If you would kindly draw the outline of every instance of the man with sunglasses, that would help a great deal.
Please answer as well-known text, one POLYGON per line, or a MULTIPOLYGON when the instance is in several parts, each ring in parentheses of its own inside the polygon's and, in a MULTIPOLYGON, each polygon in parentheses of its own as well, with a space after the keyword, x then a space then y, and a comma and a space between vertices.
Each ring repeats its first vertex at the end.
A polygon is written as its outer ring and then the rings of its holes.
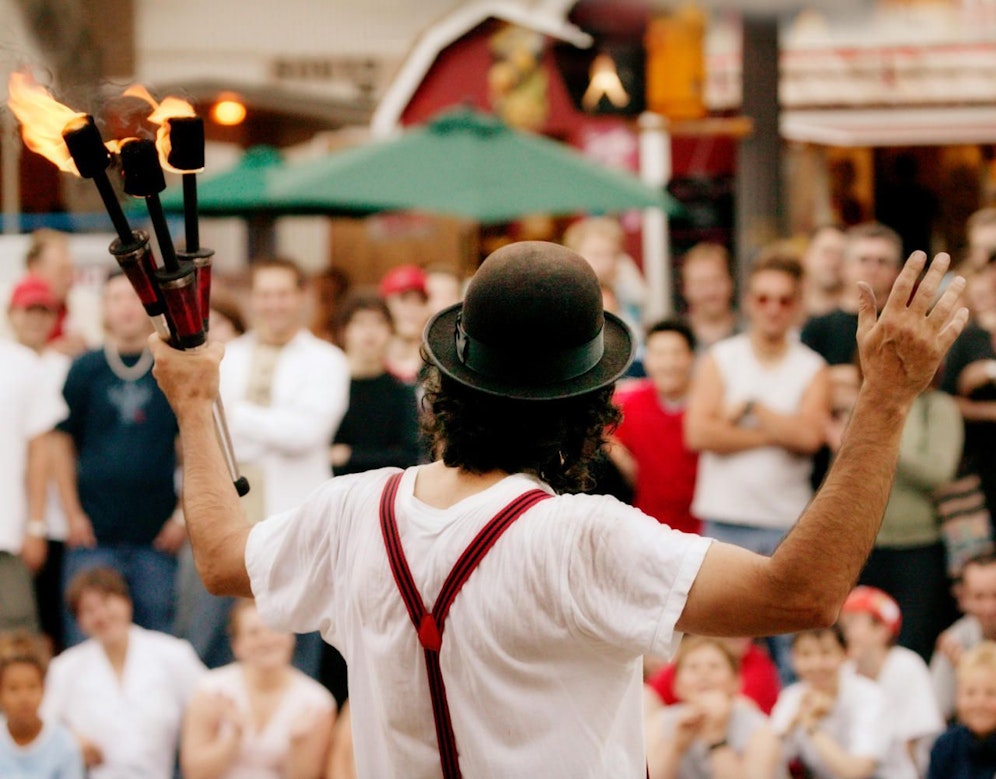
MULTIPOLYGON (((703 520, 703 534, 763 554, 771 554, 813 497, 810 476, 813 454, 823 445, 829 409, 829 386, 825 360, 793 337, 792 330, 801 307, 803 271, 798 259, 777 249, 761 254, 750 268, 743 305, 748 324, 745 332, 716 343, 701 359, 693 383, 685 419, 686 445, 701 452, 692 512, 703 520)), ((789 669, 788 645, 774 644, 772 650, 780 669, 789 669)))

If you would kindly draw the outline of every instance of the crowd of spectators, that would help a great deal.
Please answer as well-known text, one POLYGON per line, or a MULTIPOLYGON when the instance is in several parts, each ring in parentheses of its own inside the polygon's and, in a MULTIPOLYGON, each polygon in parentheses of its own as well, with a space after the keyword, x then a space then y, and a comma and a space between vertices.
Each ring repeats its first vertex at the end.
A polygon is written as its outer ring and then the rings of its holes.
MULTIPOLYGON (((0 446, 5 454, 0 557, 0 775, 59 777, 349 777, 351 773, 347 671, 343 657, 316 634, 297 637, 268 630, 250 603, 212 596, 200 585, 186 539, 182 508, 183 464, 176 459, 176 421, 152 377, 146 314, 124 275, 112 275, 103 287, 103 339, 98 348, 75 324, 68 243, 59 233, 40 231, 27 257, 26 272, 6 302, 13 340, 0 342, 0 446)), ((935 494, 958 477, 974 473, 990 506, 996 495, 991 432, 996 413, 996 209, 982 209, 968 223, 969 249, 961 265, 973 317, 932 388, 918 398, 904 429, 895 483, 872 556, 836 627, 759 641, 686 636, 673 662, 645 657, 645 733, 650 777, 990 777, 996 767, 996 557, 982 555, 955 569, 935 494)), ((728 250, 710 242, 693 247, 681 261, 683 316, 641 326, 640 360, 615 392, 623 420, 613 432, 592 490, 620 495, 662 523, 768 553, 790 532, 837 450, 862 377, 854 352, 858 282, 870 285, 881 306, 902 266, 902 240, 886 226, 868 222, 844 231, 830 224, 812 232, 802 253, 780 243, 758 253, 737 296, 728 250)), ((243 295, 220 287, 212 300, 210 337, 227 343, 220 384, 239 468, 253 486, 243 505, 252 523, 295 506, 331 475, 430 461, 419 437, 420 337, 428 319, 460 298, 465 279, 452 267, 404 265, 391 269, 375 287, 353 286, 339 269, 308 279, 291 260, 255 260, 243 295)), ((562 240, 592 263, 607 303, 636 325, 648 292, 613 219, 597 218, 573 224, 562 240)))

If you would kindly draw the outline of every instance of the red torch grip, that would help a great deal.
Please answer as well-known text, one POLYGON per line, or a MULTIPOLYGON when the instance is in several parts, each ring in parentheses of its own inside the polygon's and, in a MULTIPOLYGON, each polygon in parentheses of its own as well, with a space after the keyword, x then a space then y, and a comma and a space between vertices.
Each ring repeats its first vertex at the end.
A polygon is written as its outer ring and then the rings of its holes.
POLYGON ((179 271, 173 273, 158 271, 157 277, 172 330, 172 344, 178 348, 188 349, 203 345, 206 341, 198 295, 197 276, 193 265, 183 262, 179 271))
POLYGON ((194 252, 177 252, 177 256, 181 261, 191 261, 196 269, 199 310, 202 318, 202 327, 206 333, 209 326, 210 298, 211 294, 213 249, 202 248, 194 252))
POLYGON ((151 251, 148 234, 140 229, 132 232, 133 241, 124 245, 119 238, 113 241, 109 249, 138 295, 149 317, 157 317, 164 313, 163 303, 155 281, 156 263, 151 251))

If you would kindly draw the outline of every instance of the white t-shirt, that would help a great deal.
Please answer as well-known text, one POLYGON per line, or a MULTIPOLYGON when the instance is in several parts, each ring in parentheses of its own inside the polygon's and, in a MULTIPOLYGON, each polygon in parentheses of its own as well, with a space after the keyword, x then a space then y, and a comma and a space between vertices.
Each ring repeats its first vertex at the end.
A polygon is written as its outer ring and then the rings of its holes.
MULTIPOLYGON (((854 756, 873 758, 877 762, 876 779, 917 779, 917 772, 903 744, 895 735, 893 724, 888 718, 884 694, 875 682, 859 676, 846 668, 840 672, 837 698, 832 709, 819 724, 820 728, 848 753, 854 756)), ((776 732, 782 736, 787 759, 799 758, 817 779, 839 779, 823 762, 809 736, 797 728, 789 733, 789 727, 797 712, 808 685, 800 681, 782 691, 772 712, 771 721, 776 732)))
POLYGON ((282 779, 286 774, 286 763, 290 751, 291 733, 298 720, 309 716, 334 712, 336 707, 335 700, 323 686, 295 669, 291 669, 291 679, 270 719, 261 730, 255 728, 243 670, 240 664, 234 663, 208 672, 200 679, 199 690, 224 697, 233 702, 248 725, 243 730, 240 749, 235 760, 224 773, 219 775, 219 779, 282 779))
POLYGON ((886 716, 894 725, 894 731, 901 741, 912 741, 928 737, 935 737, 944 731, 945 727, 934 692, 928 667, 919 655, 905 647, 894 646, 890 650, 875 682, 879 685, 885 696, 886 716))
MULTIPOLYGON (((794 453, 780 446, 764 446, 729 454, 705 451, 700 454, 692 511, 694 515, 705 519, 755 527, 786 529, 793 526, 813 496, 810 478, 813 457, 794 453)), ((723 383, 723 404, 728 405, 753 400, 781 414, 798 413, 804 395, 825 363, 817 353, 797 341, 790 340, 786 354, 776 365, 763 365, 754 354, 748 334, 741 334, 719 341, 708 352, 715 362, 723 383)))
POLYGON ((40 358, 28 348, 16 343, 0 341, 0 464, 0 506, 0 551, 19 553, 23 542, 25 526, 28 520, 26 481, 28 458, 28 445, 30 440, 53 429, 68 413, 62 395, 49 392, 40 358))
MULTIPOLYGON (((674 629, 710 541, 676 532, 608 496, 570 495, 543 501, 529 510, 497 542, 457 596, 445 625, 440 661, 464 776, 644 777, 641 655, 671 655, 680 637, 674 629)), ((249 537, 245 560, 260 613, 276 629, 301 632, 317 629, 348 661, 357 774, 362 779, 438 775, 441 770, 422 650, 391 572, 379 524, 378 502, 392 468, 331 479, 301 507, 256 524, 249 537)), ((429 609, 454 563, 482 527, 516 496, 543 484, 524 475, 513 475, 445 510, 431 507, 413 497, 417 467, 404 472, 396 503, 400 537, 418 590, 429 609)))
POLYGON ((118 680, 101 645, 93 638, 67 650, 53 659, 49 667, 42 709, 43 716, 60 722, 98 746, 103 753, 104 763, 89 770, 89 779, 172 779, 182 717, 196 685, 205 670, 193 649, 187 642, 169 635, 132 626, 123 674, 118 680))
MULTIPOLYGON (((40 356, 42 368, 46 383, 47 391, 53 392, 58 403, 64 404, 62 392, 67 374, 72 362, 69 357, 52 349, 47 349, 40 356)), ((48 538, 53 540, 64 541, 68 535, 68 523, 54 480, 49 483, 45 507, 45 520, 48 538)))

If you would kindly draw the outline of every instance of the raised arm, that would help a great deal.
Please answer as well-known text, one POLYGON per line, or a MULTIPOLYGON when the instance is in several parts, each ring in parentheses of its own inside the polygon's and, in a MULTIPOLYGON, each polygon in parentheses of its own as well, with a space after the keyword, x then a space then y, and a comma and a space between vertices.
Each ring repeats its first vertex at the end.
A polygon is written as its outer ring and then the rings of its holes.
POLYGON ((206 588, 213 594, 253 597, 244 560, 245 548, 250 528, 231 482, 214 430, 212 406, 218 394, 218 369, 223 353, 223 346, 212 342, 202 349, 182 352, 170 347, 154 334, 148 342, 156 360, 154 374, 176 415, 180 430, 184 469, 184 515, 197 570, 206 588))
POLYGON ((965 283, 961 277, 954 279, 934 307, 930 305, 950 261, 947 254, 938 255, 914 294, 915 285, 927 259, 922 252, 913 253, 895 284, 881 316, 876 320, 874 298, 869 286, 861 284, 857 341, 865 378, 838 455, 823 486, 791 532, 769 559, 719 542, 710 546, 677 627, 686 632, 719 635, 768 635, 832 623, 871 550, 889 496, 904 420, 915 397, 927 387, 940 361, 966 323, 969 312, 958 305, 965 283))

